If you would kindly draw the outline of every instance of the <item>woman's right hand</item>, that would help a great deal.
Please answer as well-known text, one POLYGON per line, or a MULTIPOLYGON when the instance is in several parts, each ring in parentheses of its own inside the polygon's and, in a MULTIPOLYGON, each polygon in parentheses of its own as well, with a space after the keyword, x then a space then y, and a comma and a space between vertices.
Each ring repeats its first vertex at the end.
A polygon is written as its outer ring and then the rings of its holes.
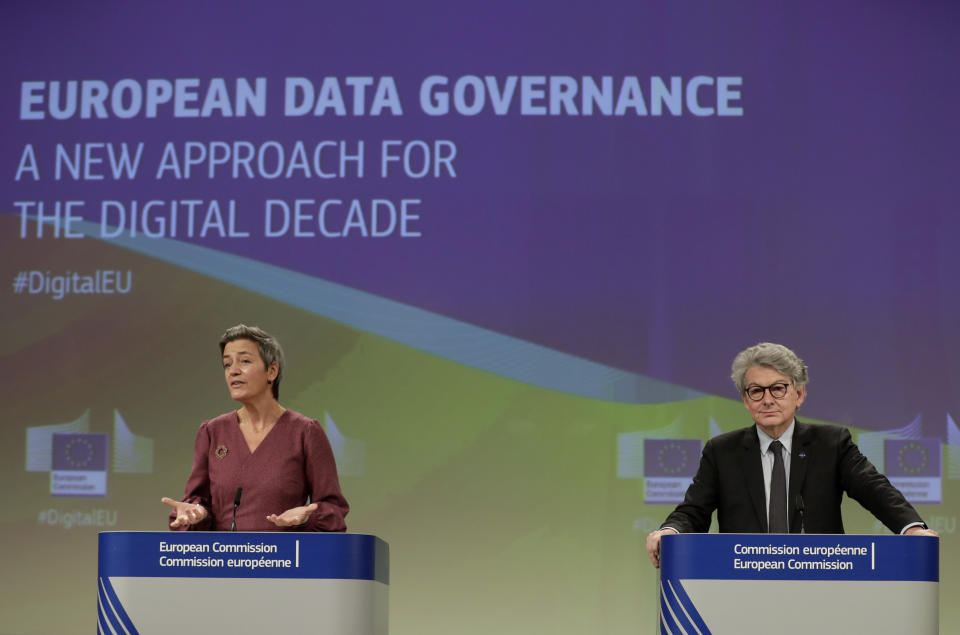
POLYGON ((170 524, 170 528, 177 528, 196 524, 206 519, 208 513, 205 507, 201 505, 177 501, 166 497, 162 497, 161 502, 172 507, 176 510, 176 518, 170 524))

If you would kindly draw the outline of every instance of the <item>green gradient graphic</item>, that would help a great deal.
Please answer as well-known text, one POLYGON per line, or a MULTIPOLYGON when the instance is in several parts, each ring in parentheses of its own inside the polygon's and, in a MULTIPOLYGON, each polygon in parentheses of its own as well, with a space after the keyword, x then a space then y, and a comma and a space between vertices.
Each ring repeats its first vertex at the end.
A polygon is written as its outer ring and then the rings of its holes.
MULTIPOLYGON (((72 298, 59 304, 45 298, 8 295, 1 321, 7 332, 25 332, 25 338, 7 342, 1 380, 8 409, 2 435, 5 504, 0 512, 0 554, 11 582, 0 603, 3 633, 83 633, 95 628, 96 527, 65 528, 39 521, 45 510, 109 510, 117 513, 117 524, 103 529, 156 530, 165 527, 166 511, 159 497, 180 495, 189 467, 198 422, 234 407, 223 384, 215 341, 224 327, 237 322, 255 323, 275 333, 287 349, 288 365, 280 402, 324 422, 340 456, 343 489, 353 508, 347 520, 350 531, 377 534, 391 545, 391 632, 400 635, 518 633, 653 633, 656 578, 644 552, 644 539, 672 506, 643 504, 643 478, 618 478, 618 435, 632 433, 675 438, 709 438, 712 420, 724 432, 750 422, 740 401, 712 396, 657 404, 629 404, 571 395, 512 380, 437 356, 119 248, 86 244, 62 246, 70 263, 133 269, 136 283, 130 296, 72 298), (73 421, 89 409, 91 431, 112 434, 115 411, 120 413, 131 433, 153 441, 154 473, 117 473, 111 464, 107 499, 66 499, 50 497, 48 474, 23 470, 26 428, 73 421)), ((853 503, 846 511, 848 532, 886 532, 853 503)), ((957 506, 955 481, 944 479, 944 505, 920 510, 929 518, 957 506)), ((949 572, 960 560, 953 542, 943 541, 942 569, 949 572)), ((947 629, 960 618, 955 603, 942 603, 942 623, 947 629)), ((944 576, 943 598, 959 592, 954 578, 944 576)), ((21 243, 20 263, 40 259, 21 243)), ((52 246, 42 257, 48 263, 59 256, 52 246)))

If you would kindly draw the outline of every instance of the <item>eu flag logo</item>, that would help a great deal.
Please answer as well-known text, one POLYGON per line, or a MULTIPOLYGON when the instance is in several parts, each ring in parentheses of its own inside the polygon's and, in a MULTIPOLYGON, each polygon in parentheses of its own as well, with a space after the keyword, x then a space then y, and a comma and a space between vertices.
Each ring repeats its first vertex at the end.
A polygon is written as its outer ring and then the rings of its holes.
POLYGON ((885 442, 884 454, 885 470, 889 477, 938 477, 942 476, 941 467, 941 443, 939 439, 924 438, 924 439, 900 440, 888 439, 885 442))
POLYGON ((937 438, 905 439, 886 439, 884 443, 884 460, 886 473, 891 483, 898 488, 907 500, 913 503, 942 503, 942 442, 937 438))
POLYGON ((51 494, 61 496, 106 496, 108 456, 108 435, 88 433, 54 433, 52 437, 51 468, 51 494))
POLYGON ((695 475, 698 467, 702 441, 698 439, 646 439, 644 443, 644 477, 691 477, 695 475))
POLYGON ((108 440, 106 434, 77 433, 60 433, 53 436, 52 470, 61 470, 105 471, 107 467, 107 448, 108 440))
POLYGON ((646 503, 676 503, 681 501, 698 468, 702 442, 698 439, 648 439, 644 439, 644 499, 646 503))

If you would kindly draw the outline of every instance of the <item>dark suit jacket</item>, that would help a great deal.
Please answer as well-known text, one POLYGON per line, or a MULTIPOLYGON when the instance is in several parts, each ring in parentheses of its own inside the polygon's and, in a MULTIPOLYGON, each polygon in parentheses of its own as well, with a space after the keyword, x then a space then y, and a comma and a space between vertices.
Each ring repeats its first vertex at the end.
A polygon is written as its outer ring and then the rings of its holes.
MULTIPOLYGON (((802 495, 804 531, 808 533, 844 533, 840 504, 844 493, 859 502, 895 534, 911 523, 922 521, 916 511, 859 450, 845 427, 822 424, 804 424, 796 420, 792 444, 788 504, 791 534, 801 531, 801 516, 797 506, 802 495)), ((663 524, 683 532, 708 532, 712 514, 716 509, 720 533, 766 533, 768 529, 765 495, 757 426, 753 426, 723 434, 708 441, 704 448, 698 471, 681 504, 671 513, 663 524)))

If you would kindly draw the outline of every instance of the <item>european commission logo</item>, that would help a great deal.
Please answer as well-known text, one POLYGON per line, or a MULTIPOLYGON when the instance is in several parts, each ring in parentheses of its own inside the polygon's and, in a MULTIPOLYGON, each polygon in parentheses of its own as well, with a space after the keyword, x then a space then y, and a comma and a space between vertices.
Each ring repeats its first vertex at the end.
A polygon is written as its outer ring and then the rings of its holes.
POLYGON ((685 493, 697 471, 703 442, 698 439, 644 439, 644 450, 645 503, 678 503, 682 501, 685 493))
POLYGON ((70 423, 31 427, 26 430, 26 447, 25 468, 28 472, 50 472, 50 495, 57 496, 102 497, 107 495, 107 474, 112 466, 113 473, 153 473, 153 439, 132 434, 118 410, 114 412, 114 427, 112 455, 110 445, 110 435, 103 433, 91 433, 88 410, 78 419, 70 423))
POLYGON ((884 444, 884 463, 887 476, 893 485, 899 489, 911 503, 942 503, 942 443, 940 439, 932 438, 920 438, 918 439, 885 439, 884 444))
POLYGON ((52 463, 50 489, 51 495, 66 496, 105 496, 107 492, 107 460, 108 436, 104 434, 57 433, 52 435, 52 463))

